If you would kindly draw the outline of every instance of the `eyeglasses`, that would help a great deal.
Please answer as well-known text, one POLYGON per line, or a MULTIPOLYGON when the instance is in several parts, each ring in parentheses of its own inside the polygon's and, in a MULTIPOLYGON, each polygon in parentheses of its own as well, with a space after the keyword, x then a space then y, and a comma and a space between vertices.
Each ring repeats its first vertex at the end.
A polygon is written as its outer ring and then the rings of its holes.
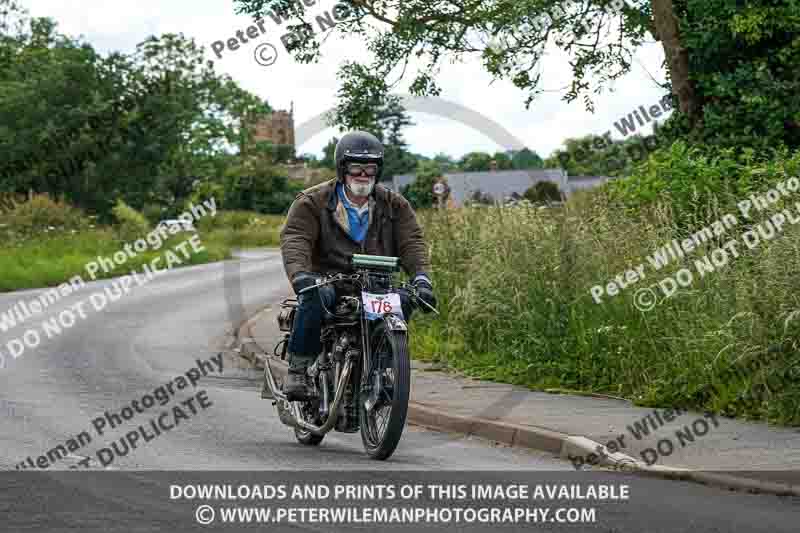
POLYGON ((377 175, 378 171, 378 165, 373 163, 366 164, 358 163, 348 163, 346 167, 347 173, 354 176, 359 176, 363 174, 370 177, 377 175))

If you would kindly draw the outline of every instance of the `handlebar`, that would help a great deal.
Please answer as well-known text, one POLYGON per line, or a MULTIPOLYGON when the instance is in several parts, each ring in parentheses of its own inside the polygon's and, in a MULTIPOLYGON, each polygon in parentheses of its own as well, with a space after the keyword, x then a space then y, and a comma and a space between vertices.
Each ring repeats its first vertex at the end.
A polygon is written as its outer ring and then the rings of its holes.
MULTIPOLYGON (((298 292, 298 296, 308 291, 327 285, 341 281, 360 281, 360 275, 356 274, 352 275, 337 274, 332 276, 324 276, 314 285, 305 288, 298 292)), ((406 290, 413 298, 414 302, 419 306, 420 303, 423 304, 437 315, 441 315, 438 310, 420 298, 414 286, 404 282, 399 288, 406 290)))
POLYGON ((316 284, 305 288, 298 292, 298 296, 308 291, 339 281, 349 280, 350 281, 359 281, 359 275, 348 275, 339 274, 332 276, 325 276, 320 279, 316 284))

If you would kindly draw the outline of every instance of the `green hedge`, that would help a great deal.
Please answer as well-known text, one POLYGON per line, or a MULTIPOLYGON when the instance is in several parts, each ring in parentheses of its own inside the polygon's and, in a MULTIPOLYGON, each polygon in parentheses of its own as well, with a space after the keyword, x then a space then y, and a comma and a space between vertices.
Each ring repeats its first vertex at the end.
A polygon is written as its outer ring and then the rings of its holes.
POLYGON ((560 388, 625 396, 642 405, 687 407, 796 425, 800 424, 800 322, 800 225, 785 225, 779 235, 749 251, 743 244, 741 257, 700 278, 693 262, 782 208, 796 209, 800 192, 716 241, 707 243, 656 272, 646 258, 672 239, 684 239, 735 205, 735 194, 761 189, 797 173, 798 154, 747 165, 725 158, 695 157, 681 146, 650 161, 640 177, 605 189, 573 196, 563 209, 464 209, 420 214, 431 245, 435 284, 440 297, 442 316, 415 318, 412 352, 451 363, 479 377, 525 385, 539 389, 560 388), (694 271, 694 281, 645 313, 634 306, 635 293, 682 269, 694 271), (597 304, 589 291, 642 262, 646 278, 597 304))

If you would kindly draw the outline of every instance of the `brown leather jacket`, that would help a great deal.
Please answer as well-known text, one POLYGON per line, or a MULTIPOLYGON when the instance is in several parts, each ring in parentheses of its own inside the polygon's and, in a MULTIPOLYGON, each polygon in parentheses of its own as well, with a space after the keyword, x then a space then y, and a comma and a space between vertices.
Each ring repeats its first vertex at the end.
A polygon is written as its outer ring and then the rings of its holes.
POLYGON ((286 273, 291 281, 298 272, 326 273, 352 272, 350 262, 353 254, 363 254, 399 257, 403 269, 411 276, 421 273, 429 273, 430 267, 427 248, 414 212, 407 200, 400 195, 376 183, 369 201, 369 224, 367 233, 362 245, 350 238, 347 213, 336 192, 336 179, 300 192, 290 208, 285 225, 281 232, 281 250, 286 273))

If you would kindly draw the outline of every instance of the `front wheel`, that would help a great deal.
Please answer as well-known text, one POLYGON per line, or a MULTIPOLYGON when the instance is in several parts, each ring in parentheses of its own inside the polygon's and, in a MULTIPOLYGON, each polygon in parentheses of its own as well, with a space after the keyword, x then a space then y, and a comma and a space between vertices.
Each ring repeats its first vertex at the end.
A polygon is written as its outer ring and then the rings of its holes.
POLYGON ((410 388, 410 360, 407 335, 407 331, 395 331, 388 329, 383 322, 375 327, 370 339, 372 358, 372 366, 368 371, 366 391, 360 395, 359 412, 362 441, 369 456, 377 460, 384 460, 391 456, 400 441, 406 420, 410 388))

